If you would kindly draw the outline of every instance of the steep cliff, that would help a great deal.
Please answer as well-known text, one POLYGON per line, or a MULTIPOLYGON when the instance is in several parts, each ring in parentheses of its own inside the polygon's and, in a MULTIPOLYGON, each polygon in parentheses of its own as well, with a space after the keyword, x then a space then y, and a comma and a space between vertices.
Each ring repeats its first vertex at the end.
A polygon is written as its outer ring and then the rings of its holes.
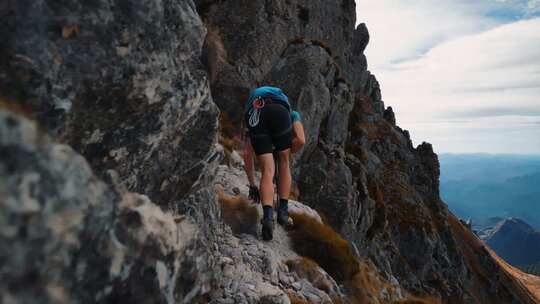
POLYGON ((447 303, 534 303, 535 299, 484 247, 482 243, 456 220, 438 196, 439 161, 428 143, 413 148, 408 132, 399 128, 391 108, 385 108, 377 79, 368 72, 364 51, 370 37, 364 24, 355 27, 355 1, 250 0, 232 1, 41 1, 8 2, 0 6, 2 20, 0 58, 0 182, 0 232, 0 275, 2 302, 85 303, 101 302, 268 303, 334 302, 383 303, 414 301, 410 293, 438 298, 447 303), (262 83, 281 86, 302 115, 307 137, 306 147, 294 158, 293 169, 299 196, 298 213, 311 215, 308 220, 298 216, 298 231, 277 230, 276 242, 264 243, 255 235, 257 222, 249 219, 247 232, 228 222, 227 207, 234 206, 232 215, 255 214, 239 201, 246 182, 235 158, 234 144, 219 146, 218 142, 234 142, 234 126, 239 126, 241 102, 250 89, 262 83), (315 239, 311 252, 298 244, 311 234, 301 227, 312 227, 332 241, 315 239), (232 204, 216 197, 215 186, 221 185, 232 204), (320 247, 333 254, 317 257, 320 247), (39 128, 21 116, 37 120, 39 128), (312 218, 323 218, 331 228, 312 218))

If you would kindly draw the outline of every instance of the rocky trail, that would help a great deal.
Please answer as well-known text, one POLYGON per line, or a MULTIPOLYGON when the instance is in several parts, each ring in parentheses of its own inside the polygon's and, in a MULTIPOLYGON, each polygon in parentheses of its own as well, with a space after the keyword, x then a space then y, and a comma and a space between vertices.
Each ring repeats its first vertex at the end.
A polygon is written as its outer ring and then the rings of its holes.
POLYGON ((266 0, 212 1, 202 0, 80 1, 25 0, 0 3, 0 163, 0 303, 483 303, 539 303, 535 282, 517 282, 518 271, 504 266, 449 210, 439 195, 439 161, 429 142, 414 146, 407 131, 399 127, 391 107, 385 105, 377 78, 369 72, 365 49, 370 39, 366 24, 356 22, 356 3, 351 0, 266 0), (277 226, 273 242, 259 241, 259 210, 245 199, 246 183, 237 151, 242 102, 251 89, 263 84, 278 86, 288 94, 293 108, 301 113, 307 144, 291 161, 297 203, 290 203, 295 228, 287 231, 277 226))
MULTIPOLYGON (((3 251, 2 256, 5 285, 1 289, 3 303, 38 302, 71 303, 76 300, 87 301, 155 302, 176 303, 182 294, 184 304, 195 300, 216 303, 290 303, 290 298, 315 303, 331 303, 345 297, 342 289, 331 276, 314 262, 298 255, 292 248, 291 241, 286 231, 277 225, 273 241, 263 242, 258 234, 258 214, 240 210, 232 221, 243 221, 253 224, 236 234, 227 226, 222 223, 212 238, 214 248, 208 248, 195 239, 201 232, 190 219, 172 212, 164 212, 145 196, 129 192, 117 184, 113 172, 111 178, 112 187, 96 178, 83 158, 67 146, 54 143, 44 134, 40 134, 34 123, 1 110, 0 119, 2 161, 1 192, 4 196, 2 202, 2 248, 12 248, 17 254, 3 251), (209 265, 205 255, 199 256, 203 248, 213 251, 214 270, 203 273, 209 265), (207 295, 200 299, 199 292, 207 295)), ((229 189, 221 193, 221 198, 232 200, 233 196, 247 191, 247 181, 241 169, 222 165, 217 168, 215 183, 216 189, 229 189)), ((291 213, 308 215, 315 222, 323 225, 317 212, 298 202, 291 201, 291 213)), ((237 203, 247 203, 247 209, 260 209, 241 196, 237 203)), ((390 299, 389 295, 382 292, 382 297, 390 299)))

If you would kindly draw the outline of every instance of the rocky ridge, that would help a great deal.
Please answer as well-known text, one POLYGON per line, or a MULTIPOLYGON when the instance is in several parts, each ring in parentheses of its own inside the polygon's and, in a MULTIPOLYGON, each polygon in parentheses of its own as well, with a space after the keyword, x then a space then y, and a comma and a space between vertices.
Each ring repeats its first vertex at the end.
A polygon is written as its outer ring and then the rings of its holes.
POLYGON ((29 302, 35 299, 44 303, 142 302, 289 303, 292 299, 312 302, 345 301, 352 288, 346 288, 316 263, 313 267, 326 282, 324 289, 294 272, 298 255, 292 248, 284 231, 278 230, 279 240, 266 245, 250 234, 235 234, 223 221, 215 190, 216 183, 245 192, 238 168, 219 166, 224 155, 235 155, 216 142, 231 135, 223 132, 227 124, 238 124, 239 102, 255 85, 270 84, 282 87, 302 114, 308 144, 294 160, 294 176, 299 192, 299 200, 313 208, 298 207, 323 218, 350 243, 358 259, 368 261, 359 273, 371 272, 391 289, 359 285, 371 303, 389 303, 406 299, 406 290, 421 295, 430 295, 449 303, 531 303, 535 301, 452 215, 438 196, 438 160, 429 143, 414 148, 406 131, 399 128, 391 108, 385 108, 377 79, 368 72, 364 51, 370 37, 364 24, 356 26, 354 0, 329 1, 127 1, 57 2, 44 0, 9 2, 0 6, 2 43, 0 50, 0 88, 2 109, 0 138, 1 218, 0 259, 3 302, 29 302), (39 122, 42 132, 20 117, 22 113, 39 122), (230 121, 218 117, 220 110, 230 121))
MULTIPOLYGON (((2 303, 111 303, 116 302, 139 303, 291 303, 290 298, 306 300, 311 303, 332 303, 346 297, 344 289, 324 270, 315 263, 300 256, 294 251, 286 232, 279 227, 272 242, 262 242, 255 232, 261 229, 250 229, 251 233, 233 234, 230 228, 221 223, 206 230, 195 216, 164 211, 145 196, 130 192, 118 184, 118 176, 111 170, 105 183, 95 176, 84 158, 68 146, 52 142, 48 136, 40 133, 33 122, 0 109, 0 148, 2 159, 0 163, 1 224, 0 246, 14 251, 1 250, 0 257, 2 264, 2 286, 0 290, 2 303)), ((218 166, 215 183, 226 189, 231 189, 229 196, 244 190, 247 181, 238 167, 218 166)), ((322 225, 318 212, 298 202, 291 202, 291 212, 306 214, 322 225)), ((399 299, 404 296, 389 289, 375 295, 382 300, 399 299)), ((207 203, 217 203, 210 197, 205 197, 207 203)))

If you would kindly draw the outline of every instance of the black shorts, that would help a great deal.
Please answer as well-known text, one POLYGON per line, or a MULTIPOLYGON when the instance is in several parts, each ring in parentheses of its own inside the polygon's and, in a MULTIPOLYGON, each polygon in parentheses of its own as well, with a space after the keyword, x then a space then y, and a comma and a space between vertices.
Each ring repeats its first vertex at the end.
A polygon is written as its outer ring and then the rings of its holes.
POLYGON ((273 103, 267 104, 260 110, 259 123, 252 128, 249 124, 249 113, 245 113, 245 119, 251 143, 256 155, 259 155, 267 153, 272 153, 274 150, 281 151, 291 148, 292 142, 292 125, 290 113, 288 109, 285 106, 278 103, 273 103))

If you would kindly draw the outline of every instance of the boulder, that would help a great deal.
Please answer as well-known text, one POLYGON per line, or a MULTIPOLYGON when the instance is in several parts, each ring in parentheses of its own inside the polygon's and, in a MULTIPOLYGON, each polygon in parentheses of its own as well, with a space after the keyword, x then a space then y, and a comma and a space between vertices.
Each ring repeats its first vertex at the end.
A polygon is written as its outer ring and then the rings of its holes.
POLYGON ((119 173, 121 182, 131 190, 146 194, 156 203, 165 206, 174 198, 180 199, 188 195, 207 163, 216 157, 215 144, 218 124, 218 111, 212 100, 206 75, 199 60, 206 30, 199 17, 192 1, 106 1, 100 0, 89 2, 37 0, 10 2, 0 8, 7 13, 8 26, 0 29, 4 42, 0 67, 0 89, 5 98, 29 108, 47 131, 60 138, 84 156, 100 176, 112 168, 119 173))
POLYGON ((213 273, 211 253, 207 243, 201 240, 211 238, 191 217, 165 213, 145 196, 125 191, 115 183, 115 172, 110 172, 107 184, 96 177, 83 157, 66 145, 54 143, 31 122, 6 111, 0 110, 0 227, 0 260, 2 265, 0 295, 1 303, 85 303, 108 302, 167 303, 190 302, 209 290, 213 273))

